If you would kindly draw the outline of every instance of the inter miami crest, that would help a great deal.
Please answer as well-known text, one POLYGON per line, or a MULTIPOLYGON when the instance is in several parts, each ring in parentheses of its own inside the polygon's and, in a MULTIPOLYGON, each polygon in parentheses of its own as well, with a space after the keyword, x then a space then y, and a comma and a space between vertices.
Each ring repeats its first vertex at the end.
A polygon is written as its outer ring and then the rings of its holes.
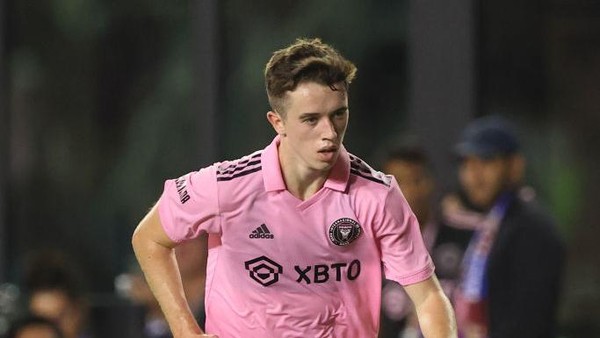
POLYGON ((348 218, 342 218, 337 220, 330 226, 329 231, 329 237, 332 242, 336 245, 341 246, 345 246, 349 244, 359 237, 361 233, 361 226, 355 220, 348 218))

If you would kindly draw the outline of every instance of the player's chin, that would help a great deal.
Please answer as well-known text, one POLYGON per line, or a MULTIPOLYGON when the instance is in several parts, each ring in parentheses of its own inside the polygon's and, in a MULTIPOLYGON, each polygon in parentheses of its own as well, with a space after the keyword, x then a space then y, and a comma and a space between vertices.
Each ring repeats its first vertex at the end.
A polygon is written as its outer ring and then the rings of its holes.
POLYGON ((326 161, 318 159, 312 163, 312 166, 315 171, 320 171, 325 172, 331 169, 335 163, 335 160, 330 160, 326 161))

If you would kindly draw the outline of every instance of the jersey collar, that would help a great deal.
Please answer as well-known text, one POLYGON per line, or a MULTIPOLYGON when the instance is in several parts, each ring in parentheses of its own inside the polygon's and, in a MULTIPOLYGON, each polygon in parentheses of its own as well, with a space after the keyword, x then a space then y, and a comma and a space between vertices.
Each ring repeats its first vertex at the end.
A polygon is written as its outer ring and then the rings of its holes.
MULTIPOLYGON (((266 191, 270 191, 285 190, 286 188, 284 178, 283 180, 278 154, 278 146, 280 142, 280 136, 278 135, 273 140, 263 151, 261 155, 261 164, 262 168, 264 185, 266 191)), ((344 192, 346 189, 350 174, 350 163, 349 156, 343 144, 340 149, 340 153, 338 159, 331 170, 329 176, 324 185, 324 187, 334 190, 344 192)))

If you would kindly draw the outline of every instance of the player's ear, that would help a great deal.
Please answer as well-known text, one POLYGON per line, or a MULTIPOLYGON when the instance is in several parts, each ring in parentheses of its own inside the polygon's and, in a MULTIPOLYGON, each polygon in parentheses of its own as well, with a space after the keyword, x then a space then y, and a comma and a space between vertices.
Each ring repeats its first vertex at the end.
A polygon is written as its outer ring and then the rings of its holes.
POLYGON ((278 113, 274 111, 269 111, 266 115, 267 119, 272 126, 278 135, 285 136, 285 125, 282 116, 278 113))

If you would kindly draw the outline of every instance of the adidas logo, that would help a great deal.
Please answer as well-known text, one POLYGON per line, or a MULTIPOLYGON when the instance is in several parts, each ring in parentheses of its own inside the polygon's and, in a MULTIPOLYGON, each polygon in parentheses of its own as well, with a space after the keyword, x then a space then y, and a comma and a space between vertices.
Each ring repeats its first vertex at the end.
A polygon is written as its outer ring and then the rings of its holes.
POLYGON ((258 227, 254 230, 252 232, 249 236, 249 238, 254 239, 272 239, 275 237, 274 236, 267 227, 264 223, 258 227))

